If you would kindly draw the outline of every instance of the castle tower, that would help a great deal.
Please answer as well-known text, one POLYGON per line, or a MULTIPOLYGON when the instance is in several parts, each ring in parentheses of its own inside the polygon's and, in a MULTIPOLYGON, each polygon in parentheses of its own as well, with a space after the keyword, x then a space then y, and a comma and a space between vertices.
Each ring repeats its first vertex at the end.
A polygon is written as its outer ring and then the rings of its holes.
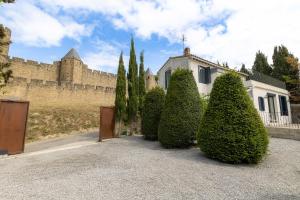
POLYGON ((60 82, 66 82, 70 83, 81 84, 82 83, 83 63, 77 51, 73 48, 61 59, 60 70, 59 78, 60 82))
POLYGON ((0 49, 0 55, 5 56, 3 57, 7 57, 8 55, 11 37, 11 30, 8 28, 4 27, 1 25, 0 24, 0 29, 3 29, 1 30, 0 31, 4 33, 3 37, 4 38, 0 39, 1 44, 0 49))
POLYGON ((145 83, 146 87, 146 91, 148 91, 157 86, 157 81, 156 83, 155 77, 152 73, 150 69, 148 68, 146 71, 145 76, 145 80, 146 78, 145 83))

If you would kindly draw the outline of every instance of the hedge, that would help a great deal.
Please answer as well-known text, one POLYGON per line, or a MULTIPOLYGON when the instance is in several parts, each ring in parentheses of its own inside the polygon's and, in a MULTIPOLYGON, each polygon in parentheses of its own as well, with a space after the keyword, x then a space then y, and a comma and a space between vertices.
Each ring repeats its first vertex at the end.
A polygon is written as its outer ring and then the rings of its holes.
POLYGON ((160 142, 164 147, 169 148, 184 148, 190 146, 194 142, 197 130, 198 130, 200 122, 200 97, 192 71, 184 69, 177 69, 171 76, 169 86, 167 90, 165 105, 162 113, 161 120, 159 126, 158 137, 160 142))
POLYGON ((165 97, 164 89, 157 87, 148 92, 145 96, 144 102, 143 113, 145 113, 142 117, 142 135, 143 133, 145 139, 148 140, 157 140, 158 138, 158 128, 160 120, 161 114, 164 105, 165 97))
POLYGON ((236 73, 230 72, 219 77, 215 80, 212 91, 210 95, 210 100, 207 109, 201 122, 197 139, 201 149, 208 157, 229 163, 258 163, 266 153, 268 145, 268 136, 262 121, 249 96, 241 80, 240 76, 236 73))

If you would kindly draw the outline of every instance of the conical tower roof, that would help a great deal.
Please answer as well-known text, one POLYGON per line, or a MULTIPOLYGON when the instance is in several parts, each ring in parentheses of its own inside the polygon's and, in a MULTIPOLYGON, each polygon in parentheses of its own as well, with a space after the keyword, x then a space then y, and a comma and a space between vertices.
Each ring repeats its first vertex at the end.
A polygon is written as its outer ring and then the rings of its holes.
POLYGON ((147 68, 146 73, 146 75, 153 75, 152 70, 151 72, 150 68, 147 68))
POLYGON ((81 59, 77 51, 73 48, 62 58, 62 60, 65 59, 76 59, 81 61, 81 59))

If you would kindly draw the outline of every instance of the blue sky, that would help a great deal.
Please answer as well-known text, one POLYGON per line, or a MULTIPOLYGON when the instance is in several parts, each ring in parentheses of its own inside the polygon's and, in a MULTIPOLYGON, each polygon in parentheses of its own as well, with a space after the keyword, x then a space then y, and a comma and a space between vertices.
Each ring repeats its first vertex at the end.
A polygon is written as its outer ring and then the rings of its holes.
POLYGON ((300 17, 300 1, 294 0, 285 1, 275 0, 270 5, 268 1, 251 0, 253 1, 223 0, 115 0, 110 1, 98 0, 16 0, 16 4, 4 5, 0 6, 0 22, 12 29, 12 38, 13 42, 10 49, 10 55, 43 62, 50 63, 63 57, 71 47, 76 48, 84 61, 90 68, 110 72, 116 72, 120 52, 124 51, 126 64, 128 64, 129 45, 131 35, 135 39, 137 59, 141 50, 145 50, 145 65, 155 73, 169 57, 182 54, 181 35, 185 34, 187 38, 186 45, 190 47, 192 53, 212 61, 228 62, 231 68, 239 68, 243 62, 249 69, 252 65, 256 51, 260 50, 266 53, 270 62, 274 45, 285 44, 296 56, 300 57, 300 29, 298 21, 300 17))

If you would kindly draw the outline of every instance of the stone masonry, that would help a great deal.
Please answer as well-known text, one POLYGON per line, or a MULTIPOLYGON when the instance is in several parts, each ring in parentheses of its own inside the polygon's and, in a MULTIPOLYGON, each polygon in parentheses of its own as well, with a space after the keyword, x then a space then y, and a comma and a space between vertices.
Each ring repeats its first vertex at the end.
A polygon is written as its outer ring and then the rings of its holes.
MULTIPOLYGON (((8 57, 9 48, 9 44, 1 48, 2 49, 0 62, 10 62, 13 73, 13 77, 4 89, 5 94, 0 94, 0 98, 26 100, 30 101, 34 105, 47 105, 51 104, 58 105, 76 105, 85 104, 112 106, 115 98, 116 76, 115 74, 108 73, 89 69, 87 65, 83 63, 79 55, 75 49, 71 49, 60 61, 55 61, 51 64, 41 63, 31 60, 25 60, 21 58, 13 57, 8 57)), ((146 85, 146 89, 152 88, 155 83, 153 74, 147 74, 146 85)), ((6 34, 4 41, 10 41, 11 31, 7 28, 5 28, 6 34)))
MULTIPOLYGON (((51 104, 58 105, 87 104, 112 106, 114 103, 115 94, 116 76, 115 74, 108 73, 89 69, 87 65, 83 63, 75 49, 71 49, 60 61, 56 61, 51 64, 41 63, 31 60, 25 60, 21 58, 13 57, 12 58, 8 56, 9 44, 1 48, 1 57, 0 62, 10 62, 13 73, 13 77, 4 89, 5 94, 1 94, 0 98, 25 100, 29 100, 31 104, 38 105, 47 105, 51 104)), ((9 41, 11 33, 9 29, 5 28, 6 36, 3 41, 9 41)))

